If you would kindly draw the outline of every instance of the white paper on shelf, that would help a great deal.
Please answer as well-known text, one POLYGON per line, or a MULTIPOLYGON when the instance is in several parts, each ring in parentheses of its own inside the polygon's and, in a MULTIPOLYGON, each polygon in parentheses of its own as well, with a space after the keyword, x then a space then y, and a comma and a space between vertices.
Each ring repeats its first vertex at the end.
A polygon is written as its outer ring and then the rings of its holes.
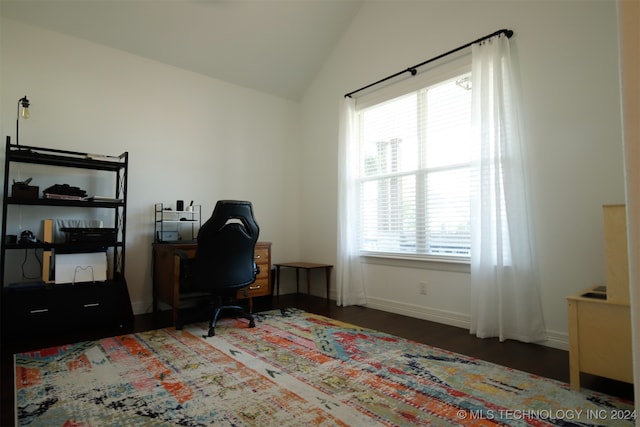
POLYGON ((105 252, 95 252, 91 253, 55 254, 55 283, 58 284, 105 281, 107 278, 107 257, 105 252))

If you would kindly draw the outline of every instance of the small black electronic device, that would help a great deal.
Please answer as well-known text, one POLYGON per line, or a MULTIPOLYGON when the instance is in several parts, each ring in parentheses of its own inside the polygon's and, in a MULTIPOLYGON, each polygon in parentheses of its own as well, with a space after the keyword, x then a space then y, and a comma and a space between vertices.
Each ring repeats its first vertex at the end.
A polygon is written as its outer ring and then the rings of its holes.
POLYGON ((177 200, 176 205, 176 209, 177 211, 181 211, 184 210, 184 201, 182 200, 177 200))
POLYGON ((115 228, 104 228, 82 227, 64 227, 59 230, 65 232, 66 242, 69 243, 97 242, 108 243, 114 243, 117 239, 117 233, 115 228))
POLYGON ((23 230, 20 236, 19 243, 19 244, 23 245, 37 243, 38 241, 36 237, 32 232, 28 230, 23 230))

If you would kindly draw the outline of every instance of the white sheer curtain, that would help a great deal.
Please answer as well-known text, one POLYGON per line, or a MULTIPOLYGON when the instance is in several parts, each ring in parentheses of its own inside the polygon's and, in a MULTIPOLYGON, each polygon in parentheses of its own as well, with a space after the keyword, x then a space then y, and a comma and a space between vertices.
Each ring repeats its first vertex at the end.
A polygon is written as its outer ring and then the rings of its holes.
POLYGON ((474 187, 472 202, 471 309, 471 332, 479 337, 497 337, 501 340, 512 339, 528 342, 540 341, 545 338, 534 245, 530 222, 527 182, 525 173, 518 105, 510 56, 509 39, 502 35, 472 46, 472 118, 476 152, 474 159, 474 187))
POLYGON ((351 175, 358 171, 358 165, 357 146, 355 138, 355 100, 348 97, 344 99, 341 110, 339 134, 338 183, 338 256, 336 268, 337 294, 337 304, 341 306, 366 304, 362 268, 359 257, 358 234, 359 227, 357 220, 359 210, 358 205, 358 190, 352 187, 357 184, 351 175))

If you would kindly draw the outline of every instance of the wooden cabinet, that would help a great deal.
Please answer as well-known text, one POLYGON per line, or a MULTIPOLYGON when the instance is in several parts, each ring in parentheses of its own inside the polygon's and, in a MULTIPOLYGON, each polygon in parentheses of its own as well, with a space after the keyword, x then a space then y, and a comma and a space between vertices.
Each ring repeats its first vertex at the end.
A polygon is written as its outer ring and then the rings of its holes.
POLYGON ((568 297, 570 352, 570 377, 571 389, 580 390, 580 373, 582 372, 631 383, 633 382, 630 308, 629 303, 612 302, 602 298, 602 294, 593 289, 588 289, 578 294, 568 297))
MULTIPOLYGON (((200 292, 185 292, 180 290, 180 258, 176 255, 176 251, 182 251, 190 257, 194 257, 198 243, 154 243, 153 248, 153 311, 158 311, 160 302, 170 305, 173 312, 173 324, 179 324, 179 310, 191 300, 205 298, 208 294, 200 292)), ((272 290, 271 275, 271 242, 257 242, 255 250, 256 262, 260 270, 255 282, 247 287, 237 292, 237 299, 249 299, 249 310, 253 312, 253 298, 271 295, 272 290)))
POLYGON ((570 348, 570 377, 571 389, 580 390, 580 373, 582 372, 626 382, 633 383, 631 324, 629 294, 629 284, 625 205, 604 205, 603 210, 605 245, 606 286, 598 286, 568 297, 569 332, 570 348))
POLYGON ((605 251, 606 281, 606 292, 608 301, 619 302, 629 304, 630 299, 629 286, 629 269, 626 218, 626 205, 603 205, 603 219, 605 251))

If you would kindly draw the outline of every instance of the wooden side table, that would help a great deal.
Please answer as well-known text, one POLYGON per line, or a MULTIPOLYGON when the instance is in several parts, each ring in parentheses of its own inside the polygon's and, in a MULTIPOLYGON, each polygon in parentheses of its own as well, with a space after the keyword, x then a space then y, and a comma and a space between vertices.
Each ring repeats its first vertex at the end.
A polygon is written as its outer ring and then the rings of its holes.
POLYGON ((307 293, 310 297, 311 277, 311 270, 316 269, 325 269, 326 281, 326 299, 329 300, 331 271, 334 265, 304 262, 287 262, 285 263, 277 263, 273 264, 276 268, 276 294, 279 299, 280 292, 280 268, 283 267, 296 269, 296 292, 299 292, 299 270, 302 269, 306 270, 307 288, 307 293))

